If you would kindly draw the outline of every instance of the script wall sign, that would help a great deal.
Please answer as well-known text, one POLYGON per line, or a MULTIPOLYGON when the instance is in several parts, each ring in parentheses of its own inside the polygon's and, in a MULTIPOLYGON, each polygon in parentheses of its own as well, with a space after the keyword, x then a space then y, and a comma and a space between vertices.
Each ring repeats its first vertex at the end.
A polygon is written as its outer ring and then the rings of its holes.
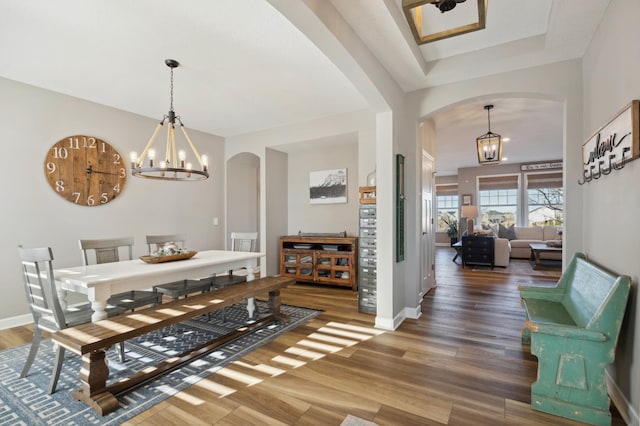
POLYGON ((583 178, 577 182, 582 184, 609 174, 614 170, 621 170, 626 163, 640 157, 640 100, 634 100, 610 121, 602 127, 582 145, 583 178))

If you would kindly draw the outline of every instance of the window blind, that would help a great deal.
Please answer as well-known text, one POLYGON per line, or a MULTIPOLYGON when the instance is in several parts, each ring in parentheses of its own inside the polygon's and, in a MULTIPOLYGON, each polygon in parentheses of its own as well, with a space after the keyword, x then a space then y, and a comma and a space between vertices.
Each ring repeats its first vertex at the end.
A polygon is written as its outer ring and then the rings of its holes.
POLYGON ((558 188, 562 187, 562 181, 563 175, 561 171, 556 172, 540 173, 526 175, 527 179, 527 189, 550 188, 558 188))
POLYGON ((458 185, 456 184, 448 184, 446 185, 436 185, 436 194, 437 196, 444 195, 457 195, 458 191, 458 185))
POLYGON ((478 178, 479 188, 480 191, 484 190, 507 189, 518 189, 518 175, 500 175, 502 176, 480 177, 478 178))

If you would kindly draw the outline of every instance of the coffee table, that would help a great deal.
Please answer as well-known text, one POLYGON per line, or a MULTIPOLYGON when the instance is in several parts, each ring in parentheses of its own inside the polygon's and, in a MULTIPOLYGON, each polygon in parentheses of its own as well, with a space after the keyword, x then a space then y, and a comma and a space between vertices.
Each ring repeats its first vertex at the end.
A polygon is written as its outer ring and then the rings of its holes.
MULTIPOLYGON (((542 243, 531 243, 529 245, 531 249, 531 256, 530 260, 535 262, 532 269, 537 269, 541 267, 541 261, 540 257, 541 253, 558 252, 562 253, 562 247, 551 247, 546 244, 542 243)), ((560 264, 561 267, 561 261, 560 264)))

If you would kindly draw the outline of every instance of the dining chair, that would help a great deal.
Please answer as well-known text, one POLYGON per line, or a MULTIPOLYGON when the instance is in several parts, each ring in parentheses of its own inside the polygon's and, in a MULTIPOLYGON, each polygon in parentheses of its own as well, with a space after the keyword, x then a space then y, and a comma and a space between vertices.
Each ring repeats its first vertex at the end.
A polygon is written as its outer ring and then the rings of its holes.
MULTIPOLYGON (((80 247, 83 255, 83 265, 89 265, 89 253, 93 252, 95 256, 95 262, 99 264, 103 263, 118 262, 120 259, 120 249, 123 248, 128 252, 128 260, 133 260, 132 249, 134 241, 133 237, 122 237, 124 238, 104 239, 83 239, 79 240, 80 247)), ((152 291, 140 290, 132 290, 112 295, 107 301, 108 304, 118 306, 133 312, 137 308, 150 305, 154 306, 163 302, 160 294, 152 291)))
POLYGON ((181 248, 185 248, 186 240, 186 234, 165 234, 163 235, 146 235, 146 242, 148 250, 148 254, 151 255, 162 247, 168 243, 174 243, 181 248))
MULTIPOLYGON (((33 335, 30 350, 19 378, 23 378, 27 376, 37 354, 42 337, 42 331, 53 333, 66 328, 90 322, 93 311, 89 303, 73 305, 63 309, 58 296, 53 269, 53 254, 51 248, 24 248, 19 245, 18 249, 21 260, 25 293, 33 319, 33 335)), ((64 346, 56 345, 56 352, 53 372, 47 393, 51 394, 55 391, 61 370, 65 352, 64 346)), ((107 307, 107 315, 111 316, 123 313, 125 309, 117 307, 107 307)), ((124 344, 120 342, 120 350, 121 358, 124 351, 124 344)))
MULTIPOLYGON (((232 251, 254 252, 257 251, 258 232, 231 232, 230 238, 232 242, 230 246, 232 251)), ((247 281, 247 276, 246 269, 242 269, 234 270, 229 270, 227 274, 217 275, 211 278, 211 283, 213 287, 219 288, 247 281)), ((254 272, 255 274, 259 274, 259 267, 255 267, 254 272)))
MULTIPOLYGON (((173 282, 161 284, 153 286, 153 291, 170 297, 174 300, 178 300, 182 296, 187 297, 189 294, 197 292, 203 293, 209 291, 211 287, 210 281, 202 280, 185 279, 173 282)), ((175 244, 181 248, 185 248, 186 238, 185 234, 167 234, 165 235, 147 235, 146 240, 149 255, 151 255, 166 244, 175 244)))
MULTIPOLYGON (((252 252, 257 251, 258 232, 231 232, 230 238, 231 242, 230 247, 232 251, 237 251, 252 252)), ((247 280, 247 272, 245 268, 242 269, 230 270, 225 274, 221 274, 213 276, 207 279, 211 282, 212 289, 220 288, 248 281, 247 280)), ((222 322, 226 321, 226 314, 227 308, 221 309, 222 322)), ((259 269, 257 266, 254 270, 254 274, 259 274, 259 269)), ((258 308, 256 304, 256 311, 258 308)))

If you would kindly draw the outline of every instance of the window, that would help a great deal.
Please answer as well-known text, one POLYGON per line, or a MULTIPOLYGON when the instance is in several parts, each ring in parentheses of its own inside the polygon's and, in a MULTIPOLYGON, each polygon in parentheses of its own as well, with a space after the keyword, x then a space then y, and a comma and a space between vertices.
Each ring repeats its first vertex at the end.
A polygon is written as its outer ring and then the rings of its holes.
POLYGON ((517 223, 518 211, 518 189, 519 175, 502 175, 504 176, 482 177, 478 177, 479 195, 479 205, 480 223, 485 224, 497 225, 500 224, 506 227, 517 223))
POLYGON ((449 229, 449 224, 455 224, 457 232, 457 226, 459 222, 459 205, 458 188, 457 184, 445 184, 441 185, 437 185, 436 188, 437 232, 447 232, 449 229))
POLYGON ((564 197, 562 183, 562 172, 550 172, 546 173, 526 174, 527 188, 527 222, 529 226, 535 226, 554 225, 559 226, 563 224, 563 213, 564 197))
POLYGON ((449 223, 455 223, 457 226, 458 220, 458 195, 437 195, 437 211, 438 225, 437 232, 447 232, 449 228, 449 223))

